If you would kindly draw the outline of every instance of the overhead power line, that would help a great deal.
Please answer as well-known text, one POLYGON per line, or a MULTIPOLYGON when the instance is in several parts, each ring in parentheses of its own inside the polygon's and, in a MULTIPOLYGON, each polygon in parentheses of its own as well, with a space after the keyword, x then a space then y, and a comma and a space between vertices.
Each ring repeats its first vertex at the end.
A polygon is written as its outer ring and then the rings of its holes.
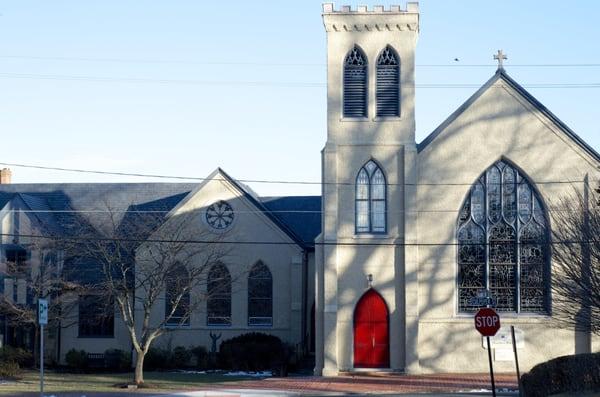
MULTIPOLYGON (((111 242, 148 243, 212 244, 233 245, 294 245, 294 242, 275 241, 245 240, 240 241, 228 240, 188 239, 169 239, 151 238, 147 239, 137 238, 111 237, 104 237, 64 236, 59 236, 35 234, 1 233, 0 236, 65 241, 88 241, 111 242)), ((421 246, 425 247, 438 246, 483 246, 495 244, 490 242, 468 244, 448 242, 434 243, 381 242, 383 241, 369 242, 355 242, 333 241, 317 242, 303 241, 304 244, 313 244, 316 246, 392 246, 396 247, 401 246, 421 246)), ((544 242, 545 244, 552 245, 583 244, 599 244, 600 240, 553 240, 544 242)), ((513 244, 517 244, 516 240, 513 244)))
MULTIPOLYGON (((304 67, 309 66, 314 67, 326 67, 326 63, 291 63, 269 62, 231 61, 199 61, 187 60, 165 59, 115 58, 52 56, 20 55, 8 55, 0 55, 0 59, 22 59, 29 60, 79 62, 121 63, 152 64, 171 64, 194 65, 242 65, 251 66, 304 67)), ((600 63, 592 62, 586 63, 544 63, 522 64, 510 64, 509 67, 548 67, 552 68, 569 67, 600 67, 600 63)), ((457 62, 453 63, 423 64, 416 64, 417 67, 449 67, 453 68, 470 67, 481 67, 490 68, 497 67, 497 63, 473 64, 457 62)))
MULTIPOLYGON (((134 177, 164 179, 196 181, 205 181, 210 180, 225 181, 227 179, 202 177, 153 174, 117 172, 59 167, 46 166, 18 163, 0 162, 1 166, 37 169, 66 172, 84 173, 104 175, 134 177)), ((253 179, 235 179, 236 182, 245 183, 278 184, 307 185, 332 185, 355 186, 355 182, 328 182, 306 181, 275 180, 253 179)), ((472 186, 476 181, 468 182, 441 182, 429 183, 425 182, 421 183, 386 183, 387 186, 472 186)), ((584 180, 559 180, 554 181, 531 181, 535 184, 569 184, 584 183, 584 180)))
MULTIPOLYGON (((250 81, 214 80, 176 79, 163 79, 128 77, 109 77, 78 75, 56 75, 0 72, 0 78, 26 79, 43 80, 76 81, 104 83, 123 83, 146 84, 171 85, 209 85, 220 86, 225 85, 239 87, 239 86, 262 87, 277 87, 322 88, 326 87, 326 82, 304 82, 250 81)), ((569 89, 600 88, 600 83, 593 83, 536 83, 522 84, 526 88, 555 89, 569 89)), ((472 88, 477 88, 481 87, 481 83, 431 83, 427 84, 414 84, 415 88, 429 89, 438 88, 449 89, 472 88)))

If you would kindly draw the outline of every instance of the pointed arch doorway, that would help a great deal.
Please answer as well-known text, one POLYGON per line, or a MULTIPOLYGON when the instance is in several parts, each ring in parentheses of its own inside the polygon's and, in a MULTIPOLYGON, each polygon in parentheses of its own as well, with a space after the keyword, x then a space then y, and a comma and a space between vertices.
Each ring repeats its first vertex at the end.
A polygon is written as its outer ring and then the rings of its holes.
POLYGON ((357 304, 354 313, 354 368, 389 368, 389 312, 386 303, 379 293, 373 289, 369 289, 360 299, 357 304))

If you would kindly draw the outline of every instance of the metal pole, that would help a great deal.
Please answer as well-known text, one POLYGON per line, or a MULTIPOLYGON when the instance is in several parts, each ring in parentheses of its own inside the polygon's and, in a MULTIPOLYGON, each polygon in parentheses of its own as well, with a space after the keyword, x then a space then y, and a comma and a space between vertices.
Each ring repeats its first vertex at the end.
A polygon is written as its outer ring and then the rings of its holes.
POLYGON ((40 325, 40 396, 43 397, 44 395, 44 325, 40 325))
POLYGON ((518 357, 516 340, 514 327, 515 326, 511 325, 511 332, 513 348, 515 360, 518 384, 519 396, 520 397, 522 396, 521 387, 520 373, 518 357))
POLYGON ((494 376, 493 371, 492 356, 490 342, 490 337, 488 336, 486 337, 487 341, 488 356, 489 360, 490 372, 492 388, 492 393, 493 397, 496 397, 496 392, 494 376))

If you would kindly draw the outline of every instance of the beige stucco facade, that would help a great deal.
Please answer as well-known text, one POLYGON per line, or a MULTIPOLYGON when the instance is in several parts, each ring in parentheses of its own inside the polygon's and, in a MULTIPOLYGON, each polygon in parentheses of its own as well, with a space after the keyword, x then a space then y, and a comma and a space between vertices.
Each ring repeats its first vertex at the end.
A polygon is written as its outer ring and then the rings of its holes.
MULTIPOLYGON (((415 143, 414 102, 414 55, 419 26, 418 5, 410 2, 405 10, 360 7, 356 10, 344 7, 336 11, 331 4, 324 4, 323 19, 327 36, 328 98, 328 134, 322 158, 323 198, 323 223, 316 254, 317 343, 316 374, 330 375, 359 369, 354 364, 354 311, 361 296, 371 287, 381 295, 389 309, 389 366, 378 369, 414 373, 439 372, 481 372, 487 369, 487 356, 482 338, 474 328, 472 314, 459 314, 457 300, 457 216, 471 186, 486 169, 501 159, 515 167, 533 183, 548 210, 552 211, 552 203, 576 189, 584 189, 583 179, 598 180, 598 156, 501 69, 421 144, 415 143), (381 235, 355 232, 354 186, 359 171, 372 158, 383 170, 387 180, 387 231, 381 235), (375 63, 378 53, 388 45, 392 46, 400 56, 400 118, 374 118, 375 63), (356 44, 368 57, 368 117, 351 119, 342 117, 343 65, 345 56, 356 44), (545 183, 549 181, 575 181, 570 183, 545 183)), ((590 336, 553 326, 550 306, 548 315, 502 314, 503 332, 513 324, 521 336, 518 349, 521 367, 526 370, 538 363, 560 355, 591 351, 590 336)), ((497 370, 514 371, 514 363, 502 347, 494 350, 497 370)))

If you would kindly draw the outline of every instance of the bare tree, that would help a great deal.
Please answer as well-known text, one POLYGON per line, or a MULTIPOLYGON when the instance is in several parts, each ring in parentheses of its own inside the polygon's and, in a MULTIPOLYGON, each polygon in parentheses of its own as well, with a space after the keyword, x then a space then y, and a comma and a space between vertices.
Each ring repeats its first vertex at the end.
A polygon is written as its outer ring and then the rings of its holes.
POLYGON ((600 335, 600 209, 591 194, 590 190, 586 183, 583 191, 575 189, 556 203, 553 213, 553 261, 555 268, 552 277, 553 307, 553 317, 560 326, 572 328, 578 331, 600 335))
POLYGON ((65 299, 68 293, 83 293, 83 287, 72 280, 63 272, 65 246, 51 231, 34 228, 31 236, 24 238, 18 235, 14 236, 14 244, 5 249, 5 262, 0 264, 0 272, 5 283, 12 284, 12 293, 0 294, 0 311, 4 316, 7 324, 22 333, 33 331, 33 354, 36 363, 39 362, 38 347, 40 329, 37 319, 37 305, 38 299, 46 299, 50 301, 47 329, 72 326, 76 320, 71 313, 73 304, 71 299, 65 299))
POLYGON ((144 383, 143 366, 145 356, 154 341, 175 326, 189 323, 191 314, 208 298, 206 285, 209 269, 215 264, 224 261, 229 254, 229 246, 222 244, 223 234, 217 234, 206 231, 197 224, 198 215, 193 212, 164 218, 161 211, 152 212, 131 210, 123 217, 107 205, 107 218, 102 237, 89 230, 92 234, 79 236, 75 253, 98 263, 99 276, 93 283, 94 292, 107 297, 104 301, 110 305, 114 303, 127 330, 136 354, 134 380, 137 385, 144 383))

